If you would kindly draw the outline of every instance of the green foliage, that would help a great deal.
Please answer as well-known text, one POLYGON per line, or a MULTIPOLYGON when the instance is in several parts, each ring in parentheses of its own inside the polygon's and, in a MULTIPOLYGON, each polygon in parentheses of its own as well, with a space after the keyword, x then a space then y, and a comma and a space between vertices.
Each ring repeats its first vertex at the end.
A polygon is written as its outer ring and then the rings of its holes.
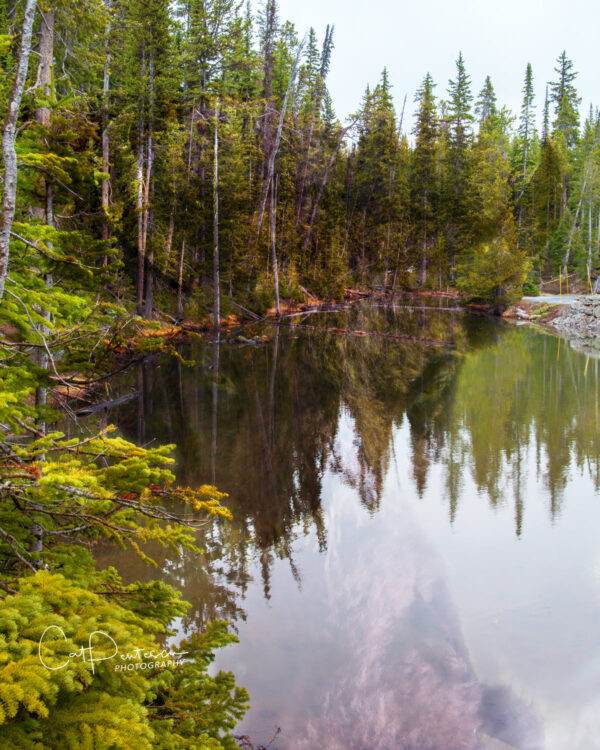
MULTIPOLYGON (((457 270, 457 285, 472 298, 488 301, 499 312, 521 294, 521 287, 527 275, 529 265, 524 251, 518 248, 516 226, 510 202, 511 190, 509 182, 510 169, 507 155, 502 148, 502 130, 487 125, 481 132, 475 150, 474 166, 469 189, 469 206, 471 214, 471 247, 463 254, 457 270)), ((493 121, 493 116, 489 116, 488 125, 493 121)))
POLYGON ((557 60, 557 66, 555 70, 559 80, 551 84, 551 99, 555 107, 555 115, 554 128, 564 136, 567 147, 571 147, 576 144, 579 136, 579 120, 578 107, 581 101, 577 94, 574 84, 577 74, 573 70, 573 63, 567 57, 564 50, 557 60))
POLYGON ((540 293, 539 288, 534 279, 533 280, 530 274, 523 283, 522 291, 524 296, 539 296, 540 293))
POLYGON ((169 620, 184 613, 187 607, 170 587, 162 584, 123 586, 114 569, 97 573, 89 560, 78 560, 77 581, 45 570, 20 579, 16 593, 5 597, 0 613, 0 736, 2 747, 36 748, 174 748, 234 748, 230 731, 247 707, 247 693, 235 685, 232 674, 220 672, 213 678, 206 673, 215 649, 237 640, 219 621, 211 624, 207 631, 177 645, 177 651, 187 653, 180 664, 164 654, 165 646, 158 640, 169 620), (157 612, 148 617, 147 602, 157 602, 157 612))
POLYGON ((501 312, 522 295, 521 287, 527 273, 527 264, 525 255, 508 238, 500 237, 488 242, 482 242, 476 246, 475 252, 458 265, 457 286, 468 295, 469 299, 485 301, 491 304, 497 312, 501 312))

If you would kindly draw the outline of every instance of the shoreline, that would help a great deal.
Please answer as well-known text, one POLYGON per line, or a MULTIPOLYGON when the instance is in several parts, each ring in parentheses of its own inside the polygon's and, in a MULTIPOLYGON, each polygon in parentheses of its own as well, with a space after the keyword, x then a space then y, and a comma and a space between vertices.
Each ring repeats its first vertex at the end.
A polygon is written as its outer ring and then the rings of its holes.
POLYGON ((524 298, 507 310, 502 317, 509 322, 518 325, 527 325, 547 331, 566 340, 578 350, 600 354, 600 295, 573 295, 560 301, 555 297, 524 298))

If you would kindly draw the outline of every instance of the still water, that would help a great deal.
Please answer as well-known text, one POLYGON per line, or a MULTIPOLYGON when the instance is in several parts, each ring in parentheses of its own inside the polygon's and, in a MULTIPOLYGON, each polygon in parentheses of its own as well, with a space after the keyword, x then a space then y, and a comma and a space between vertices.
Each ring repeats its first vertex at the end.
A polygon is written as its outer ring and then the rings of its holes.
MULTIPOLYGON (((193 608, 177 626, 182 635, 217 617, 230 620, 241 641, 220 653, 215 667, 231 671, 250 692, 252 707, 237 732, 278 750, 459 750, 594 750, 600 747, 600 460, 598 362, 551 336, 467 316, 459 311, 398 303, 386 306, 361 304, 337 313, 318 313, 292 322, 373 332, 374 336, 343 335, 296 326, 263 328, 268 344, 205 344, 181 350, 187 364, 174 358, 145 363, 115 386, 115 397, 135 388, 142 393, 110 415, 126 436, 140 441, 177 442, 178 481, 187 485, 214 483, 228 494, 235 521, 211 526, 201 541, 205 555, 177 558, 158 552, 163 577, 181 590, 193 608), (393 338, 398 333, 443 340, 452 346, 425 345, 393 338)), ((155 576, 136 560, 117 555, 101 556, 133 578, 155 576)))

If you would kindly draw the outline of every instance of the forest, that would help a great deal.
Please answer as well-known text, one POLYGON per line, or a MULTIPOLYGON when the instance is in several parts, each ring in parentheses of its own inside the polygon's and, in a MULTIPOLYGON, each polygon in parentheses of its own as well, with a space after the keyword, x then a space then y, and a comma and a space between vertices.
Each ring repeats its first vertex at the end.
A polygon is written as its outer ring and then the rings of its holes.
MULTIPOLYGON (((161 0, 83 3, 62 2, 30 17, 35 58, 22 82, 21 112, 11 126, 17 151, 19 179, 13 235, 2 236, 0 276, 4 285, 10 238, 14 256, 22 257, 51 242, 51 255, 41 253, 42 273, 75 254, 79 263, 104 269, 93 274, 105 293, 119 300, 135 298, 138 314, 150 319, 161 309, 178 317, 197 317, 211 306, 216 288, 227 311, 236 300, 261 313, 279 297, 303 297, 302 287, 318 297, 339 298, 347 286, 377 284, 386 289, 406 287, 456 288, 473 297, 498 302, 534 288, 543 279, 574 273, 591 285, 596 277, 600 222, 598 179, 598 113, 592 110, 581 125, 574 65, 564 51, 556 61, 554 82, 547 86, 545 101, 535 102, 533 68, 524 69, 522 110, 514 115, 498 102, 489 76, 477 94, 461 53, 447 89, 426 74, 415 96, 417 115, 411 124, 395 111, 388 71, 365 90, 358 112, 343 124, 338 121, 326 83, 335 44, 335 28, 327 27, 321 40, 311 28, 303 39, 291 23, 280 21, 276 1, 267 3, 253 18, 250 9, 228 0, 171 3, 161 0)), ((10 74, 21 61, 16 44, 23 8, 6 4, 3 10, 3 104, 9 101, 10 74)))
MULTIPOLYGON (((248 695, 231 673, 208 673, 216 649, 236 640, 222 621, 213 621, 182 644, 188 657, 174 668, 116 673, 105 641, 93 649, 102 662, 68 659, 94 631, 111 634, 123 652, 164 647, 172 621, 189 609, 176 588, 162 581, 124 582, 114 568, 96 569, 92 550, 105 543, 132 549, 149 564, 145 543, 198 554, 197 531, 217 517, 228 523, 227 496, 211 484, 180 488, 174 481, 172 445, 138 447, 99 419, 93 431, 77 431, 72 393, 102 390, 115 367, 115 352, 127 348, 135 334, 158 321, 206 321, 217 330, 230 315, 280 313, 284 302, 343 299, 349 290, 456 292, 497 312, 555 277, 597 290, 600 271, 600 113, 592 108, 582 122, 574 62, 560 52, 543 101, 536 101, 532 66, 523 71, 521 111, 513 113, 498 102, 489 76, 478 91, 459 52, 447 85, 426 73, 415 96, 416 116, 411 124, 396 108, 387 70, 365 90, 356 113, 341 123, 326 85, 335 48, 335 26, 302 32, 280 17, 276 0, 268 0, 257 9, 229 0, 0 0, 0 119, 3 123, 0 253, 0 746, 19 748, 234 748, 233 728, 248 707, 248 695), (38 644, 48 626, 63 632, 44 640, 44 661, 38 644)), ((150 336, 137 340, 137 353, 163 346, 150 336)))

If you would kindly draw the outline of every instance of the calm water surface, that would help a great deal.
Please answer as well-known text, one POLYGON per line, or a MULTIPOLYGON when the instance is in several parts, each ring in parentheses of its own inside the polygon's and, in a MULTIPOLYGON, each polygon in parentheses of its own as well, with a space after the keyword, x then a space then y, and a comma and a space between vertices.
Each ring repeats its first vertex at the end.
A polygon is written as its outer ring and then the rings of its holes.
MULTIPOLYGON (((218 655, 217 668, 231 669, 250 692, 252 707, 238 730, 258 744, 274 739, 272 748, 368 750, 500 749, 593 750, 600 747, 600 467, 598 360, 579 354, 554 337, 469 317, 458 311, 402 307, 360 305, 341 312, 317 314, 295 322, 376 332, 378 336, 345 336, 298 328, 265 328, 270 343, 262 345, 205 345, 183 351, 193 367, 172 359, 142 365, 115 387, 116 396, 136 387, 143 393, 111 415, 126 436, 139 441, 177 442, 178 480, 185 484, 214 483, 228 494, 235 521, 211 527, 201 541, 206 554, 175 559, 158 552, 164 578, 181 589, 193 608, 177 627, 183 635, 217 616, 230 620, 241 640, 218 655), (451 347, 415 344, 389 337, 405 333, 450 341, 451 347)), ((117 555, 102 556, 131 577, 154 577, 136 560, 117 555)))

